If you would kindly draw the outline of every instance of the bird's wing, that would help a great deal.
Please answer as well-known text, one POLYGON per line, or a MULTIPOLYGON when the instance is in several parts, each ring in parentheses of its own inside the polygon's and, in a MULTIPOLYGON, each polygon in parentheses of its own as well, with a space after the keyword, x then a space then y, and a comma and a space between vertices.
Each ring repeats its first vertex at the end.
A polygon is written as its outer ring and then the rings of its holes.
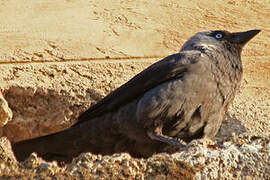
POLYGON ((197 53, 191 53, 194 55, 190 55, 183 53, 179 53, 171 55, 155 63, 135 76, 130 80, 112 92, 96 104, 92 106, 86 111, 79 116, 78 121, 75 125, 84 121, 90 120, 107 112, 113 111, 119 107, 141 96, 147 91, 152 88, 164 82, 172 79, 179 78, 183 77, 188 70, 190 66, 198 61, 200 53, 196 52, 197 53))

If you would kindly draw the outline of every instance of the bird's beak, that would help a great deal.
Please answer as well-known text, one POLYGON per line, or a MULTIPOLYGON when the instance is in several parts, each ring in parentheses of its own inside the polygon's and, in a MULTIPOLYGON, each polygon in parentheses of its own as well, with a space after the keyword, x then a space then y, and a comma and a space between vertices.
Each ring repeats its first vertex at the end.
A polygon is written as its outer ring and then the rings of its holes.
POLYGON ((228 40, 233 43, 242 45, 243 46, 256 35, 262 30, 251 30, 249 31, 243 32, 239 32, 231 33, 231 38, 228 40))

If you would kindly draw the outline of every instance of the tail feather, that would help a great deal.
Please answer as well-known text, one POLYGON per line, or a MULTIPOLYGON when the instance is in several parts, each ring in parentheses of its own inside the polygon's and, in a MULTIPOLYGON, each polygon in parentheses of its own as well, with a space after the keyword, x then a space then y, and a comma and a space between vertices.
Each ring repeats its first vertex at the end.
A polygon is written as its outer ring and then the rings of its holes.
POLYGON ((112 124, 107 122, 111 120, 111 116, 97 118, 93 120, 82 123, 57 133, 45 136, 19 142, 13 144, 12 147, 17 160, 21 161, 27 158, 32 152, 36 152, 40 156, 47 160, 51 160, 70 161, 74 157, 78 155, 83 152, 90 152, 98 154, 110 154, 114 153, 114 148, 116 144, 119 139, 119 134, 115 133, 116 128, 112 126, 112 124))
POLYGON ((55 159, 59 156, 60 159, 64 158, 68 159, 75 155, 80 153, 81 149, 76 148, 76 143, 81 137, 80 128, 78 127, 74 127, 57 133, 45 136, 19 142, 12 145, 13 150, 17 160, 21 161, 25 159, 33 152, 35 152, 40 156, 47 160, 55 159))

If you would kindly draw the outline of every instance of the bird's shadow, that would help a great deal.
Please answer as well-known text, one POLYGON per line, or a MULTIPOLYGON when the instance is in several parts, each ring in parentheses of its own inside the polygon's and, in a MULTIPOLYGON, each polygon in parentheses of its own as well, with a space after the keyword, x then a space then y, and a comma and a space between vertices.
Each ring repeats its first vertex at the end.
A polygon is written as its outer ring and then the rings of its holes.
POLYGON ((231 116, 229 112, 227 112, 226 115, 225 119, 220 128, 216 136, 216 137, 221 138, 232 137, 232 134, 239 135, 245 132, 246 132, 246 128, 241 121, 236 118, 231 116))

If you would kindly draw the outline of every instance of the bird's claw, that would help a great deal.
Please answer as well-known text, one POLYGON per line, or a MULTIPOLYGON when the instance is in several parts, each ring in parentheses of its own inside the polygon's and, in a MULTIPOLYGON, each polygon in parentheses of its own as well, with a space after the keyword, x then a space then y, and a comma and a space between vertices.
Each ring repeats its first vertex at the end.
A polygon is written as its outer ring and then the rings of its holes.
POLYGON ((163 133, 156 133, 156 131, 150 131, 152 130, 148 131, 148 135, 151 139, 160 141, 175 147, 179 148, 180 150, 182 149, 186 149, 187 147, 186 143, 182 140, 177 138, 170 137, 162 134, 163 133))

